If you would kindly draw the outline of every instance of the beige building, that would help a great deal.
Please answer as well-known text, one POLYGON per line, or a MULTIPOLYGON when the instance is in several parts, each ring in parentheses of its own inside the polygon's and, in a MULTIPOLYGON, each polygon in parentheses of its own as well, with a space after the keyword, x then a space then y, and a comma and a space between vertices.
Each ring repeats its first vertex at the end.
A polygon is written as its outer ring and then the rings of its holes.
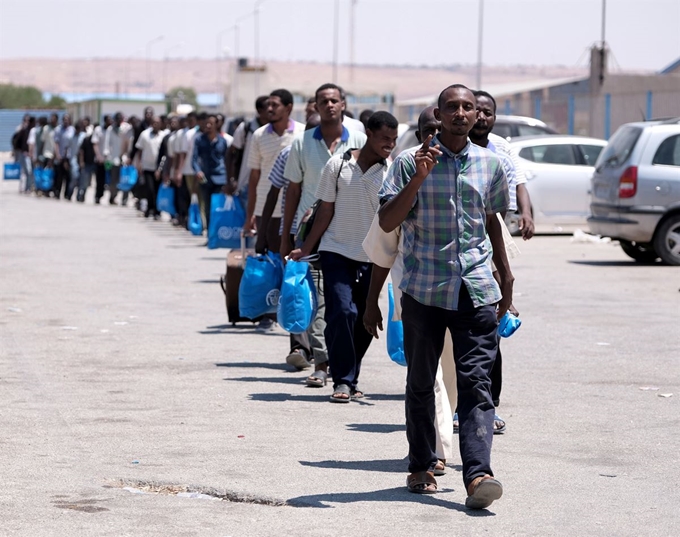
POLYGON ((590 75, 586 78, 570 80, 515 92, 497 92, 493 95, 497 101, 499 113, 537 117, 562 133, 584 135, 608 139, 618 127, 625 123, 649 119, 680 116, 680 60, 657 74, 612 73, 607 68, 607 51, 594 46, 591 50, 590 75))

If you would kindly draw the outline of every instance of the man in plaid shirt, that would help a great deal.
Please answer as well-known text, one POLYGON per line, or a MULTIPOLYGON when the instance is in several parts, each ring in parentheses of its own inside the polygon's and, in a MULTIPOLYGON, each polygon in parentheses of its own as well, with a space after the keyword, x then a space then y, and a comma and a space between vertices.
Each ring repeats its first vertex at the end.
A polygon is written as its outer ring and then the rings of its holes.
POLYGON ((435 116, 441 123, 441 132, 435 137, 429 136, 418 151, 401 153, 395 160, 381 190, 380 226, 387 233, 402 225, 404 261, 402 312, 405 351, 408 364, 406 395, 407 438, 410 443, 408 489, 419 494, 437 492, 433 471, 436 464, 434 381, 447 327, 452 334, 459 391, 458 405, 460 446, 464 481, 468 494, 466 505, 470 508, 485 508, 502 495, 502 486, 493 476, 490 464, 494 414, 489 375, 495 359, 497 346, 497 323, 511 305, 513 282, 496 213, 507 211, 510 202, 507 179, 502 164, 493 152, 470 143, 467 135, 476 122, 476 102, 473 93, 463 85, 452 85, 440 94, 435 116), (491 263, 492 257, 500 277, 500 288, 492 274, 491 263))

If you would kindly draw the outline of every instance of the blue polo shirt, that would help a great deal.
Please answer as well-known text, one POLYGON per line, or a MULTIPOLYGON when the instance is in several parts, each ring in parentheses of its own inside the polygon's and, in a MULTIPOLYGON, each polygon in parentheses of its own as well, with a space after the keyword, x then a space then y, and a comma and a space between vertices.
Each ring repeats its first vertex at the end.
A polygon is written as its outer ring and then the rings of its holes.
POLYGON ((226 139, 218 134, 212 142, 204 133, 198 133, 195 137, 192 164, 193 169, 196 173, 203 172, 207 179, 213 183, 218 185, 222 185, 226 184, 226 175, 225 156, 227 152, 228 146, 226 139))

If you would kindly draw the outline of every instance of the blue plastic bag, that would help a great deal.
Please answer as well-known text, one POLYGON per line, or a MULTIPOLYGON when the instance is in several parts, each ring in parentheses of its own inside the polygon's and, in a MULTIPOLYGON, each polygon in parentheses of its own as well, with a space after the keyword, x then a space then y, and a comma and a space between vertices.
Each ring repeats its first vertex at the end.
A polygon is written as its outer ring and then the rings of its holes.
POLYGON ((192 202, 189 207, 188 214, 187 228, 193 235, 200 236, 203 231, 203 225, 200 210, 199 204, 192 202))
POLYGON ((132 166, 121 166, 120 173, 119 182, 117 187, 119 191, 127 192, 131 191, 133 187, 137 184, 138 180, 138 173, 136 168, 132 166))
POLYGON ((508 311, 503 317, 500 321, 498 327, 498 334, 502 337, 507 338, 511 336, 521 325, 522 321, 517 317, 508 311))
POLYGON ((250 256, 246 258, 245 267, 239 287, 239 310, 240 316, 249 319, 254 319, 266 314, 276 313, 278 305, 283 277, 283 265, 279 255, 269 253, 265 255, 250 256))
POLYGON ((4 180, 19 180, 21 177, 21 168, 19 162, 10 162, 4 164, 3 175, 4 180))
POLYGON ((225 248, 239 248, 241 244, 241 234, 245 220, 245 212, 242 206, 233 196, 229 196, 222 194, 213 194, 211 198, 211 203, 210 220, 208 234, 208 249, 225 248))
POLYGON ((162 183, 159 188, 156 200, 156 207, 158 211, 169 213, 172 218, 176 215, 175 202, 175 190, 170 186, 162 183))
POLYGON ((282 328, 292 334, 300 334, 305 332, 314 320, 318 308, 316 290, 309 263, 305 261, 287 260, 285 267, 277 312, 277 321, 282 328))
POLYGON ((35 168, 34 173, 34 178, 35 184, 37 189, 43 191, 48 191, 52 190, 54 182, 54 170, 51 168, 35 168))
POLYGON ((394 302, 394 296, 392 283, 388 283, 388 297, 389 305, 386 340, 387 344, 387 351, 391 359, 396 363, 403 366, 407 366, 404 349, 404 334, 402 321, 393 321, 394 311, 395 307, 394 302))

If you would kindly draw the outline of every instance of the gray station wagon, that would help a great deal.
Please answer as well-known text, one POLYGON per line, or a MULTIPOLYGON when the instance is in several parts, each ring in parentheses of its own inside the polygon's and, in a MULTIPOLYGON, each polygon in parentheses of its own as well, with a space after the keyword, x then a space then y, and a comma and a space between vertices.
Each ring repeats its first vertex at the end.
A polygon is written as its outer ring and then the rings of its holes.
POLYGON ((591 186, 591 215, 588 221, 590 232, 618 240, 625 253, 638 262, 653 262, 660 257, 663 262, 673 265, 680 265, 680 118, 670 120, 643 122, 626 124, 617 130, 597 160, 591 186))

